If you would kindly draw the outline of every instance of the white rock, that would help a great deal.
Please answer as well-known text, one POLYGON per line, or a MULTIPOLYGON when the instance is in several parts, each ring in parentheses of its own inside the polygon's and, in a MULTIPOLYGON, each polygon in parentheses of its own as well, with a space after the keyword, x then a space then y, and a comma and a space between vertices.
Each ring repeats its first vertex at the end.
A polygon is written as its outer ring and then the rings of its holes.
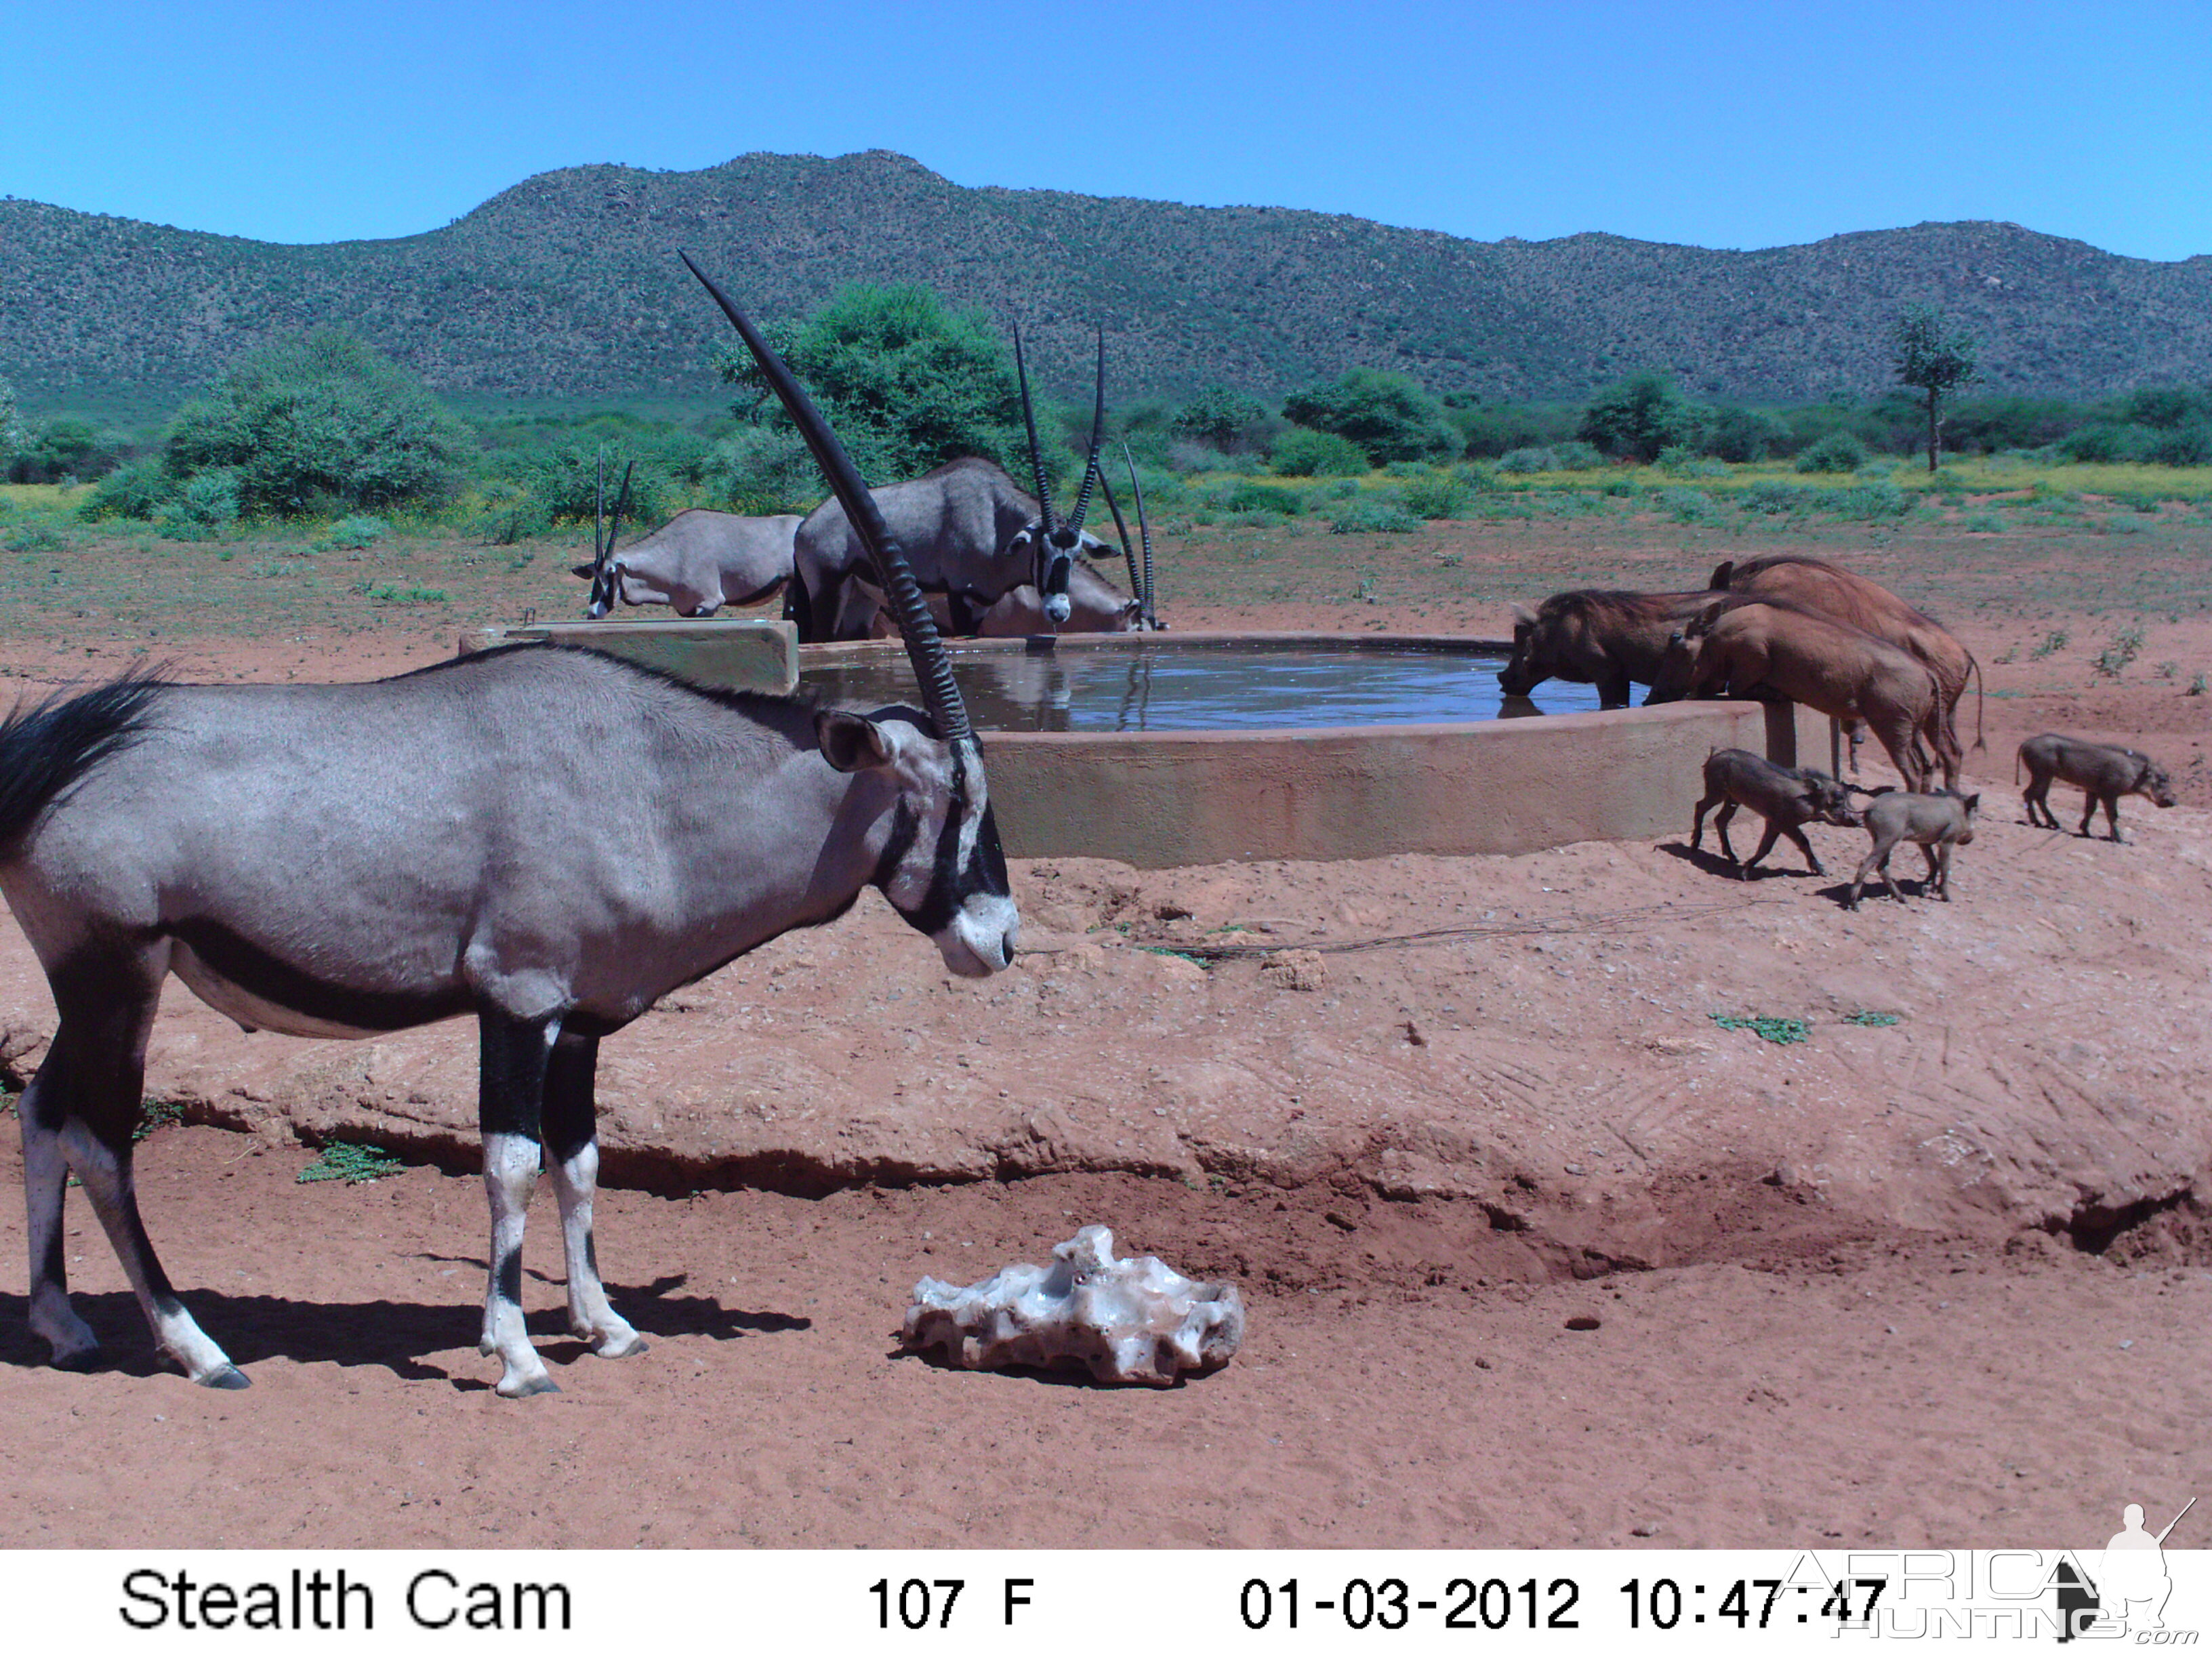
POLYGON ((1245 1314, 1238 1291, 1228 1282, 1196 1283, 1152 1256, 1115 1260, 1110 1230, 1091 1224, 1054 1248, 1051 1267, 1017 1263, 971 1286, 961 1287, 927 1277, 918 1282, 904 1323, 904 1344, 916 1352, 941 1346, 949 1362, 968 1369, 1081 1364, 1099 1381, 1170 1385, 1182 1370, 1209 1371, 1226 1364, 1241 1345, 1245 1314))

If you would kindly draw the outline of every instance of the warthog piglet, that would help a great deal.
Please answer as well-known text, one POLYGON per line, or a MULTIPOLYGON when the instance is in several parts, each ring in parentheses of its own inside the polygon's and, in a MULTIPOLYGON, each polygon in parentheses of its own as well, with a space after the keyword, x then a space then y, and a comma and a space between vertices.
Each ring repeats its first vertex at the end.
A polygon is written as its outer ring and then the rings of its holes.
POLYGON ((1863 811, 1863 820, 1873 844, 1855 873, 1845 902, 1846 909, 1856 909, 1869 872, 1878 871, 1891 896, 1901 902, 1904 897, 1891 874, 1888 860, 1899 842, 1908 840, 1921 846, 1929 867, 1923 890, 1949 902, 1949 875, 1952 848, 1972 843, 1979 795, 1963 796, 1947 791, 1932 794, 1892 792, 1875 797, 1863 811))
POLYGON ((1705 794, 1696 807, 1691 846, 1694 851, 1700 845, 1705 812, 1718 803, 1714 823, 1723 854, 1743 878, 1767 855, 1781 836, 1787 834, 1807 857, 1811 874, 1820 875, 1826 872, 1800 826, 1815 820, 1848 828, 1860 823, 1844 785, 1820 771, 1782 767, 1748 750, 1725 748, 1710 753, 1704 766, 1705 794), (1739 861, 1729 837, 1729 823, 1739 807, 1752 811, 1765 819, 1765 836, 1748 861, 1739 861))
POLYGON ((2117 823, 2117 801, 2122 795, 2142 794, 2163 809, 2177 804, 2172 784, 2165 768, 2136 751, 2121 746, 2097 744, 2051 732, 2028 738, 2021 746, 2016 761, 2015 782, 2023 764, 2030 779, 2022 797, 2030 824, 2054 829, 2063 827, 2048 806, 2047 795, 2054 778, 2085 789, 2084 814, 2077 832, 2086 837, 2099 804, 2104 806, 2112 842, 2124 842, 2117 823))

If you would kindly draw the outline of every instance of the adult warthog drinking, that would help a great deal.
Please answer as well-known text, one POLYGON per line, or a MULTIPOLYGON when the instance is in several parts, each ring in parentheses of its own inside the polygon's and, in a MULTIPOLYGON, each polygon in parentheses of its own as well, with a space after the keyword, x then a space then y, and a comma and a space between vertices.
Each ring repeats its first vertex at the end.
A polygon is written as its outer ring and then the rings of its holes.
POLYGON ((1673 636, 1649 702, 1658 703, 1717 691, 1741 697, 1778 696, 1810 707, 1840 721, 1863 720, 1880 739, 1910 789, 1918 792, 1928 781, 1929 750, 1943 767, 1947 786, 1955 785, 1961 755, 1942 712, 1934 677, 1920 661, 1898 647, 1829 617, 1778 604, 1717 599, 1673 636))
POLYGON ((1905 650, 1924 664, 1936 678, 1945 723, 1957 748, 1956 711, 1971 675, 1978 686, 1977 749, 1984 747, 1980 672, 1974 656, 1940 623, 1881 585, 1833 563, 1805 555, 1786 554, 1720 563, 1711 574, 1709 589, 1789 605, 1831 617, 1905 650))
POLYGON ((1584 588, 1547 597, 1535 611, 1514 605, 1513 655, 1497 678, 1504 695, 1524 698, 1547 678, 1596 684, 1603 709, 1627 708, 1632 683, 1654 685, 1671 635, 1714 602, 1708 592, 1649 593, 1584 588))
POLYGON ((204 1386, 240 1388, 246 1380, 186 1312, 156 1259, 134 1199, 131 1140, 155 1008, 168 973, 247 1028, 322 1037, 370 1035, 471 1014, 480 1032, 480 1116, 491 1229, 481 1346, 502 1362, 499 1394, 527 1396, 555 1387, 525 1331, 520 1301, 524 1217, 544 1157, 560 1200, 571 1327, 602 1357, 635 1353, 644 1345, 603 1290, 592 1243, 597 1047, 666 994, 788 930, 831 921, 873 884, 958 974, 985 975, 1008 964, 1018 926, 975 740, 920 592, 837 441, 744 317, 708 281, 861 526, 897 606, 928 709, 827 710, 796 699, 703 691, 590 652, 523 645, 368 685, 182 686, 132 678, 15 715, 0 726, 0 888, 46 969, 60 1018, 50 1050, 20 1104, 30 1264, 29 1322, 64 1367, 94 1364, 99 1348, 66 1292, 63 1216, 67 1176, 78 1176, 140 1299, 161 1356, 204 1386))

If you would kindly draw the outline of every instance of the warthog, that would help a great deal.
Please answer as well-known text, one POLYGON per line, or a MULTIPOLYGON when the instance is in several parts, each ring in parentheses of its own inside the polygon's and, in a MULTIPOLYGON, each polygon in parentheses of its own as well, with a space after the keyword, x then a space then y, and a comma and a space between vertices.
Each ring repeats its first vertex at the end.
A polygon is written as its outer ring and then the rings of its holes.
POLYGON ((1714 823, 1723 852, 1743 880, 1763 859, 1785 833, 1806 855, 1812 875, 1826 873, 1800 826, 1814 820, 1847 828, 1860 823, 1845 785, 1818 770, 1784 768, 1746 750, 1724 749, 1709 754, 1704 767, 1705 795, 1696 805, 1691 848, 1700 847, 1705 812, 1719 803, 1714 823), (1740 806, 1755 811, 1765 820, 1765 835, 1749 860, 1739 861, 1729 840, 1729 823, 1740 806))
POLYGON ((1903 896, 1888 870, 1890 855, 1900 842, 1910 841, 1921 845, 1929 868, 1923 890, 1949 902, 1949 876, 1952 848, 1972 843, 1979 795, 1961 796, 1949 789, 1936 794, 1888 792, 1872 798, 1862 816, 1872 840, 1871 850, 1856 869, 1845 901, 1846 909, 1856 909, 1869 872, 1878 871, 1890 895, 1902 903, 1903 896))
MULTIPOLYGON (((611 557, 615 568, 611 588, 628 605, 667 604, 683 617, 709 617, 724 604, 750 606, 780 592, 793 574, 794 534, 802 519, 798 514, 753 517, 693 507, 679 513, 661 527, 611 557)), ((591 577, 592 565, 575 566, 574 574, 591 577)))
MULTIPOLYGON (((1956 746, 1955 710, 1972 673, 1979 687, 1979 666, 1971 653, 1938 623, 1881 585, 1835 564, 1804 555, 1785 554, 1720 563, 1712 573, 1709 588, 1784 603, 1838 620, 1909 652, 1925 665, 1936 679, 1946 722, 1956 746)), ((1983 697, 1978 689, 1977 749, 1985 746, 1982 732, 1983 697)))
POLYGON ((2104 805, 2112 841, 2124 842, 2117 823, 2117 801, 2122 795, 2141 794, 2162 809, 2177 805, 2170 776, 2162 766, 2136 750, 2046 732, 2027 740, 2021 745, 2016 760, 2015 783, 2024 764, 2030 780, 2022 797, 2030 824, 2055 829, 2063 827, 2048 806, 2047 793, 2054 778, 2083 787, 2086 808, 2077 833, 2087 837, 2098 805, 2104 805))
POLYGON ((1942 714, 1935 678, 1923 664, 1900 648, 1824 616, 1764 601, 1717 599, 1671 637, 1650 702, 1658 703, 1720 690, 1738 697, 1770 694, 1806 705, 1841 721, 1863 720, 1879 738, 1910 790, 1925 787, 1930 766, 1919 742, 1923 739, 1942 766, 1947 787, 1955 786, 1961 755, 1942 714))
POLYGON ((1603 709, 1628 707, 1632 682, 1654 684, 1671 634, 1714 602, 1710 592, 1649 593, 1586 588, 1553 594, 1534 611, 1514 605, 1514 654, 1497 678, 1506 696, 1524 697, 1548 678, 1597 685, 1603 709))

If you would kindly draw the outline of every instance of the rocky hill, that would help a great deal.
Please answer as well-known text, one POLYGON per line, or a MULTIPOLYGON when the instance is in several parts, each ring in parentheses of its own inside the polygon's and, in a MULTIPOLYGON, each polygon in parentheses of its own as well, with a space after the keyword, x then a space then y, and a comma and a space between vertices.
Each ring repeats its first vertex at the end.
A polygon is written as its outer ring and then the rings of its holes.
POLYGON ((1788 402, 1878 390, 1887 382, 1885 327, 1906 301, 1936 302, 1981 340, 1989 387, 2086 397, 2166 380, 2212 381, 2212 256, 2166 264, 2119 257, 2008 223, 1933 223, 1741 253, 1596 234, 1491 244, 1316 213, 957 186, 899 155, 876 151, 833 159, 754 155, 690 173, 589 166, 533 176, 444 228, 399 240, 291 246, 200 234, 12 198, 0 203, 0 368, 34 408, 180 395, 270 333, 332 320, 353 328, 450 393, 538 399, 711 397, 708 349, 726 327, 673 257, 684 246, 767 318, 811 308, 847 281, 919 280, 1033 331, 1063 387, 1079 381, 1088 330, 1107 328, 1119 387, 1175 391, 1215 380, 1273 393, 1363 364, 1406 369, 1435 387, 1510 398, 1571 398, 1633 368, 1661 366, 1705 396, 1788 402))

